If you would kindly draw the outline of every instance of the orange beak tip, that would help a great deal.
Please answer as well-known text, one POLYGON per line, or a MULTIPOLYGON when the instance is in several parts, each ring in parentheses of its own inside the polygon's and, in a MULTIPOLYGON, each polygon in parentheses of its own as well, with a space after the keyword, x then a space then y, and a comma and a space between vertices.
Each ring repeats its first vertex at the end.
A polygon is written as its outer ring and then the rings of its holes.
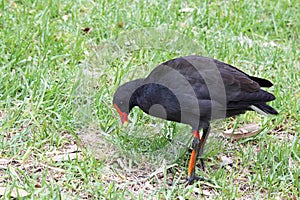
POLYGON ((124 127, 127 127, 128 123, 128 114, 126 113, 121 113, 120 118, 121 116, 121 121, 124 127))
POLYGON ((125 122, 122 122, 123 127, 125 127, 125 129, 128 125, 128 121, 123 121, 125 122))

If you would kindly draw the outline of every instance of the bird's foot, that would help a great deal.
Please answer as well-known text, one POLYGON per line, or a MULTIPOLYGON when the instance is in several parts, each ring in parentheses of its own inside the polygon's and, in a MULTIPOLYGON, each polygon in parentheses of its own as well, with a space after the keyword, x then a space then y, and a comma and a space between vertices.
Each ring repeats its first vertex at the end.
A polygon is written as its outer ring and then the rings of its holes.
POLYGON ((201 177, 195 176, 197 175, 191 175, 193 176, 189 176, 186 178, 186 182, 185 186, 191 185, 198 181, 204 181, 212 183, 214 182, 212 180, 201 177))
POLYGON ((188 176, 186 179, 186 186, 191 185, 195 182, 200 181, 204 181, 205 179, 201 177, 199 177, 195 175, 190 175, 192 176, 188 176))

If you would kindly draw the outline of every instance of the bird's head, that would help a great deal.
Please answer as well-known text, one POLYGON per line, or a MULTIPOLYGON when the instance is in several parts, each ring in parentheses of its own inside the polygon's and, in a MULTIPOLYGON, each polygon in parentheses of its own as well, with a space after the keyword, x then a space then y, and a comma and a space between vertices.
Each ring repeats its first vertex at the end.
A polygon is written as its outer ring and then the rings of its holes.
POLYGON ((119 87, 115 93, 113 99, 113 103, 114 107, 118 113, 120 117, 122 124, 126 126, 128 122, 128 116, 131 110, 135 105, 134 104, 134 93, 139 86, 141 86, 142 82, 145 79, 136 79, 138 80, 131 81, 124 84, 119 87))

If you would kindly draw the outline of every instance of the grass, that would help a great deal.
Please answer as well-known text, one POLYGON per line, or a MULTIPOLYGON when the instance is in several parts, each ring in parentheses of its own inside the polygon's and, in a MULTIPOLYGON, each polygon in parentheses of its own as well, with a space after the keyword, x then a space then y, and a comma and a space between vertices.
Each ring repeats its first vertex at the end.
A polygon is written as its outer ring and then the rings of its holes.
POLYGON ((299 127, 300 95, 300 45, 299 41, 300 23, 300 4, 297 0, 285 1, 205 1, 201 3, 194 1, 129 1, 28 1, 10 1, 2 0, 0 4, 0 78, 0 187, 7 190, 2 198, 18 197, 15 191, 29 199, 193 199, 199 198, 234 199, 290 199, 299 197, 300 162, 299 127), (181 183, 185 177, 189 156, 186 150, 191 137, 190 128, 184 125, 167 122, 147 116, 137 109, 130 115, 131 124, 126 129, 121 127, 118 117, 111 104, 113 93, 120 84, 133 79, 146 76, 157 64, 175 57, 190 54, 198 54, 215 58, 236 66, 247 73, 272 80, 274 87, 269 89, 278 98, 270 104, 280 112, 279 116, 268 118, 250 112, 236 118, 214 123, 204 156, 207 165, 205 173, 198 168, 197 173, 213 182, 203 181, 187 188, 181 183), (232 127, 239 127, 253 122, 261 125, 261 133, 255 137, 237 141, 224 138, 220 132, 232 127), (222 157, 230 158, 233 162, 221 167, 222 157))

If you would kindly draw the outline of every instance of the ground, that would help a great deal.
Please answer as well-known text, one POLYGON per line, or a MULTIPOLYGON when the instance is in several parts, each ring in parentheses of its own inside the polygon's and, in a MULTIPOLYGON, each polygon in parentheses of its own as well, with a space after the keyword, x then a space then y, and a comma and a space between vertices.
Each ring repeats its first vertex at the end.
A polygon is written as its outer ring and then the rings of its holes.
POLYGON ((0 196, 5 199, 22 197, 30 199, 197 199, 201 198, 220 199, 297 199, 300 195, 300 148, 299 141, 300 81, 300 47, 299 38, 300 26, 299 1, 207 1, 200 3, 196 1, 98 1, 5 1, 0 2, 0 64, 0 196), (274 93, 277 99, 269 104, 280 112, 278 116, 265 117, 254 112, 214 123, 203 157, 206 163, 205 172, 198 163, 196 173, 206 179, 188 187, 184 184, 190 152, 191 130, 188 126, 156 119, 145 114, 135 108, 129 117, 131 122, 128 127, 122 127, 112 104, 113 93, 119 85, 129 80, 144 77, 158 64, 175 57, 193 54, 208 56, 229 63, 252 75, 268 79, 275 85, 267 91, 274 93), (243 132, 243 137, 228 134, 233 128, 235 134, 243 132), (250 125, 256 127, 255 134, 248 130, 250 125))

